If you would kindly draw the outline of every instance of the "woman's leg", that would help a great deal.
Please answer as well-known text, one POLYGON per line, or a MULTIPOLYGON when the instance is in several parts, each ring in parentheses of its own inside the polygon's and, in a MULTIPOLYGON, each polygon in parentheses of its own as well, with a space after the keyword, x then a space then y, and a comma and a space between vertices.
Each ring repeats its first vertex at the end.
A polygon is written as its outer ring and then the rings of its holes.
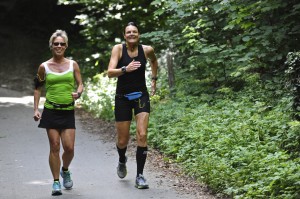
POLYGON ((146 161, 148 149, 147 146, 147 132, 149 117, 149 113, 145 112, 140 112, 142 113, 137 114, 135 118, 136 118, 136 128, 137 144, 136 157, 137 167, 136 184, 135 186, 139 189, 145 189, 149 188, 149 187, 143 175, 143 172, 146 161))
POLYGON ((50 148, 49 159, 49 163, 50 167, 54 180, 55 180, 59 179, 60 165, 61 165, 59 153, 60 153, 60 134, 59 130, 55 129, 47 129, 47 133, 49 141, 50 148))
POLYGON ((147 149, 148 151, 147 144, 147 132, 149 116, 149 113, 145 112, 143 112, 136 115, 136 126, 137 146, 136 156, 137 168, 137 176, 138 178, 139 174, 143 175, 144 166, 146 161, 147 155, 147 149))
POLYGON ((130 136, 129 132, 130 128, 131 121, 123 121, 121 122, 116 122, 117 138, 117 145, 119 148, 123 148, 127 147, 130 136))
POLYGON ((64 169, 68 169, 74 156, 74 152, 75 138, 75 129, 64 129, 63 131, 62 129, 61 136, 62 144, 64 151, 62 156, 63 166, 64 169))
POLYGON ((137 141, 137 145, 141 147, 146 147, 147 145, 147 131, 149 119, 149 113, 145 112, 141 112, 135 116, 136 122, 136 131, 137 141))
POLYGON ((125 154, 126 154, 127 147, 130 135, 129 132, 131 121, 126 121, 122 122, 116 122, 117 136, 117 144, 116 142, 117 149, 119 156, 119 161, 117 169, 117 174, 121 179, 125 177, 126 177, 127 173, 126 163, 127 159, 125 154))

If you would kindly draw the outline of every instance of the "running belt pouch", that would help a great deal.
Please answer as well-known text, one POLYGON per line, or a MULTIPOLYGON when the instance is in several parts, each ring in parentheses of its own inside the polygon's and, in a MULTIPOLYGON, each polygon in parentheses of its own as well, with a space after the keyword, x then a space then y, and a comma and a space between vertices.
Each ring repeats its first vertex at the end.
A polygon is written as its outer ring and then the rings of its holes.
POLYGON ((141 97, 142 96, 142 92, 134 92, 124 95, 128 100, 133 100, 141 97))

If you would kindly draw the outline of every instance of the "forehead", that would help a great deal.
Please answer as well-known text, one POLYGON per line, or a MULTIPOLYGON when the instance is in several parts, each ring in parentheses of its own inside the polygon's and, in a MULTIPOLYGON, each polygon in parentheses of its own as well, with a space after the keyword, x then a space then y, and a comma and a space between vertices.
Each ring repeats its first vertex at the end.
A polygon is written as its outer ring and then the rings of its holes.
POLYGON ((63 37, 59 36, 55 38, 54 37, 53 42, 65 42, 63 37))
POLYGON ((138 30, 136 26, 130 25, 125 28, 125 32, 130 31, 137 31, 138 33, 138 30))

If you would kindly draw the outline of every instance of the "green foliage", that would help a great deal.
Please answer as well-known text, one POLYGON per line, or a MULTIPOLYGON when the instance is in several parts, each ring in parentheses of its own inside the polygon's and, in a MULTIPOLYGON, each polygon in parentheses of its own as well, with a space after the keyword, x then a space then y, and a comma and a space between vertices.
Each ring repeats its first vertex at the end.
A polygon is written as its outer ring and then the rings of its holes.
POLYGON ((300 108, 300 52, 295 52, 297 53, 289 53, 287 57, 286 63, 285 63, 288 68, 285 72, 286 72, 286 77, 287 87, 289 88, 294 99, 293 104, 294 114, 293 112, 294 117, 298 120, 300 120, 300 114, 299 116, 300 108))
POLYGON ((114 96, 116 83, 116 79, 110 79, 103 73, 93 77, 91 80, 89 77, 85 83, 85 88, 81 98, 80 99, 79 103, 89 112, 93 113, 95 117, 101 118, 106 120, 111 121, 114 119, 114 96))
MULTIPOLYGON (((268 73, 280 69, 288 52, 299 49, 299 42, 296 42, 299 37, 300 31, 300 27, 297 21, 300 19, 300 4, 295 1, 271 0, 269 1, 225 1, 221 0, 211 1, 190 1, 186 0, 180 1, 172 0, 168 1, 156 0, 151 4, 160 5, 160 9, 155 12, 155 16, 161 16, 166 18, 165 29, 146 34, 156 45, 161 41, 166 41, 166 46, 176 53, 175 60, 177 66, 187 70, 191 76, 195 79, 209 78, 217 84, 241 83, 248 77, 250 72, 268 73)), ((238 90, 245 86, 240 84, 240 88, 233 88, 238 90)), ((195 95, 199 89, 195 89, 195 95)))
POLYGON ((289 136, 299 134, 299 123, 291 120, 289 116, 290 110, 285 108, 290 99, 281 97, 274 101, 268 100, 273 94, 266 92, 265 85, 251 90, 235 93, 227 89, 220 91, 223 97, 216 93, 211 101, 215 104, 209 103, 205 94, 197 98, 195 97, 177 98, 177 100, 166 100, 155 107, 150 119, 149 132, 149 140, 153 145, 182 163, 188 173, 207 183, 217 192, 224 192, 235 198, 296 198, 300 196, 299 153, 293 157, 293 151, 287 151, 288 147, 299 145, 299 138, 295 140, 290 139, 289 136), (227 98, 224 98, 224 93, 229 93, 231 97, 227 98))
MULTIPOLYGON (((78 14, 72 22, 73 23, 82 26, 81 34, 86 38, 86 48, 80 56, 86 62, 82 63, 86 75, 92 76, 98 73, 104 72, 107 68, 112 47, 117 43, 123 42, 123 32, 126 24, 131 21, 135 21, 138 25, 141 33, 153 31, 164 23, 164 20, 157 17, 153 18, 153 14, 157 7, 157 6, 151 4, 152 1, 147 0, 143 1, 133 0, 129 1, 125 0, 118 1, 114 0, 101 0, 97 1, 91 0, 59 0, 59 4, 70 5, 78 5, 82 9, 78 9, 78 14)), ((149 40, 142 37, 140 42, 150 45, 149 40)))

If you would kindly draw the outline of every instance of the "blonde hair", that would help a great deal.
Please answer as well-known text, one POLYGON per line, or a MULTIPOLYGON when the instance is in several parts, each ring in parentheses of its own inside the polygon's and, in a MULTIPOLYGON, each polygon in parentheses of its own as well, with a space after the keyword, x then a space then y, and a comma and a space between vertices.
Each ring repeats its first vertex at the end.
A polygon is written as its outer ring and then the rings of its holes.
POLYGON ((66 44, 67 47, 68 45, 68 38, 67 33, 63 30, 56 30, 51 36, 49 41, 49 45, 50 49, 51 49, 54 38, 55 39, 58 37, 62 37, 64 40, 66 44))

